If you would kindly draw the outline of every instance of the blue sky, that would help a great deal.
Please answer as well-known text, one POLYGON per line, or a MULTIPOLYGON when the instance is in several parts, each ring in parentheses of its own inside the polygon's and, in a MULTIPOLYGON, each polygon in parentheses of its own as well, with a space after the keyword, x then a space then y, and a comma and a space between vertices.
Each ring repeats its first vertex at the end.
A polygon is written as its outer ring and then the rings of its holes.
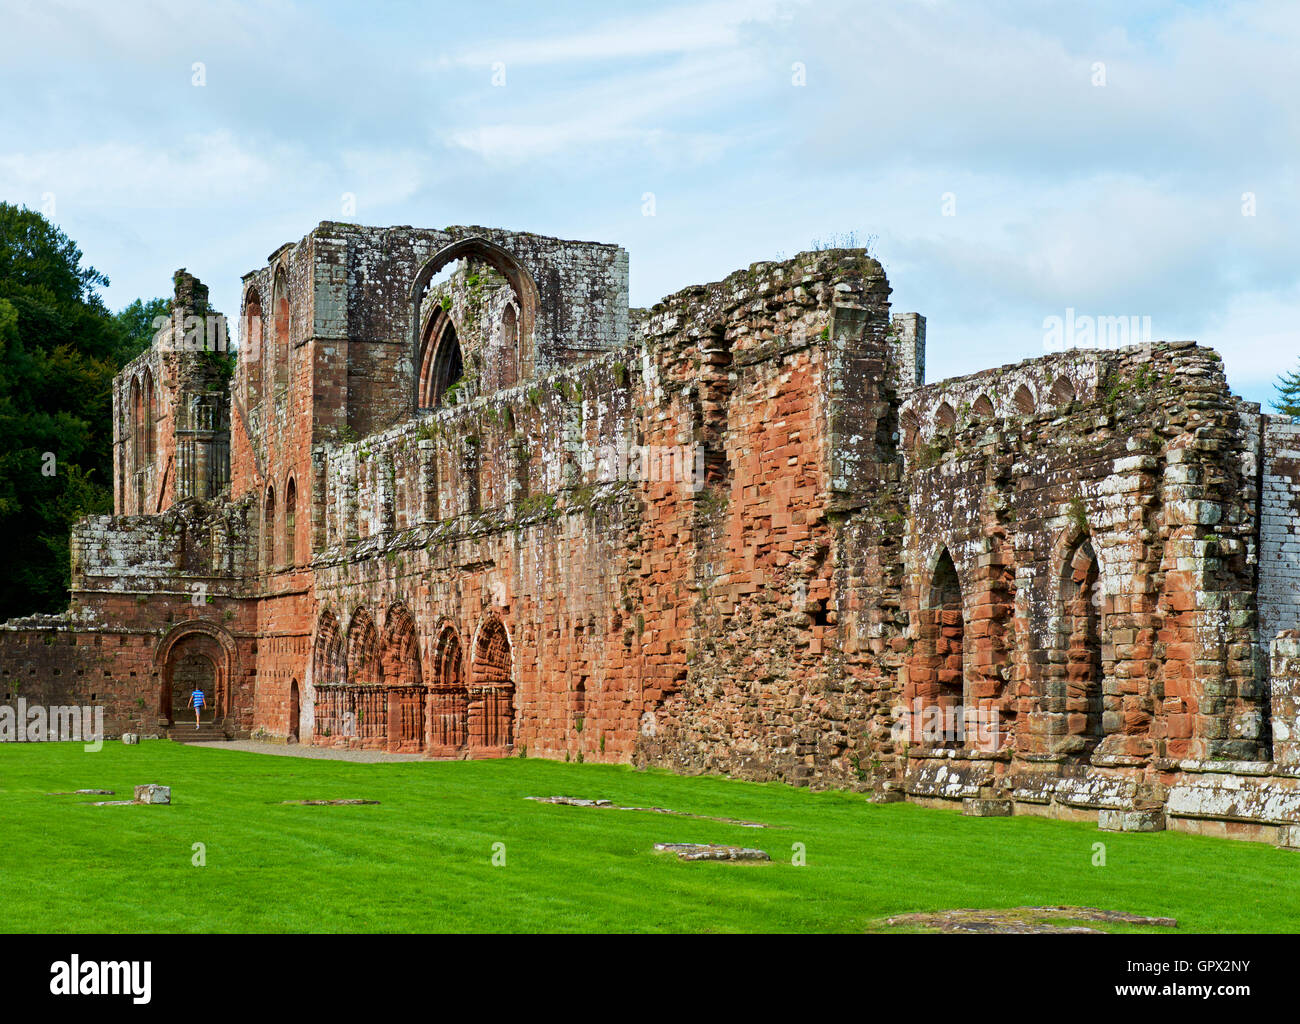
POLYGON ((424 226, 485 224, 623 244, 629 251, 634 306, 759 260, 791 255, 835 234, 871 236, 891 278, 895 311, 918 310, 928 317, 930 380, 1042 354, 1048 316, 1150 316, 1153 338, 1194 338, 1220 349, 1237 393, 1267 402, 1277 373, 1300 362, 1300 248, 1296 167, 1300 138, 1300 3, 1043 2, 1036 0, 761 0, 666 4, 476 4, 134 3, 0 1, 0 198, 46 210, 111 280, 110 306, 168 292, 171 272, 183 265, 210 285, 217 308, 236 313, 240 276, 326 218, 424 226), (355 215, 345 216, 344 193, 355 196, 355 215))

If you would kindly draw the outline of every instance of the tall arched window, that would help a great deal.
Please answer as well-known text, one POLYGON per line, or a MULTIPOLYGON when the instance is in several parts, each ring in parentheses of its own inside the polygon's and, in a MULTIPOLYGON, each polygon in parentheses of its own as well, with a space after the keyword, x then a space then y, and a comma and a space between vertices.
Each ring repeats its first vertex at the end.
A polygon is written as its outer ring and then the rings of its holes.
POLYGON ((1061 567, 1061 611, 1059 644, 1065 654, 1063 689, 1066 733, 1072 738, 1066 745, 1066 753, 1082 756, 1088 755, 1105 736, 1103 712, 1103 668, 1101 654, 1101 597, 1099 563, 1090 538, 1085 533, 1068 549, 1061 567))
POLYGON ((143 429, 144 415, 142 389, 138 377, 132 381, 130 392, 130 433, 132 468, 133 472, 139 472, 143 467, 144 458, 143 429))
POLYGON ((272 347, 273 371, 274 384, 277 390, 287 385, 289 380, 290 350, 290 309, 287 282, 284 272, 280 270, 276 277, 273 291, 274 343, 272 347))
POLYGON ((259 402, 262 395, 264 348, 264 328, 262 307, 259 294, 255 291, 250 291, 246 300, 244 321, 239 356, 247 396, 246 401, 251 407, 259 402))
POLYGON ((291 476, 286 484, 285 501, 285 514, 284 557, 286 564, 291 566, 296 564, 296 481, 291 476))
POLYGON ((503 368, 501 386, 507 388, 515 386, 520 376, 520 362, 518 316, 514 303, 507 303, 502 316, 502 351, 501 355, 503 368))
POLYGON ((268 487, 266 493, 264 504, 263 525, 264 568, 269 571, 275 567, 275 517, 276 513, 275 504, 275 496, 273 487, 268 487))
POLYGON ((143 400, 144 414, 144 442, 146 459, 152 461, 156 448, 155 432, 156 428, 156 412, 154 383, 151 373, 146 369, 143 400))
POLYGON ((448 390, 463 377, 464 371, 461 349, 454 324, 444 309, 438 309, 431 319, 422 346, 418 401, 421 408, 435 408, 441 404, 448 390))

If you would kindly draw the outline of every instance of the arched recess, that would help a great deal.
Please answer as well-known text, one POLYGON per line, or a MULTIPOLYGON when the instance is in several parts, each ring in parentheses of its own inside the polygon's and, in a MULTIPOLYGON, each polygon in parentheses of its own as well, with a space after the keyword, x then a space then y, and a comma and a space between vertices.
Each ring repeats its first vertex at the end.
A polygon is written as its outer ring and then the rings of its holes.
POLYGON ((455 325, 447 311, 440 307, 435 310, 423 332, 419 352, 419 372, 417 382, 417 408, 434 408, 440 405, 448 390, 462 378, 464 371, 463 357, 455 325))
POLYGON ((385 630, 382 654, 382 675, 385 686, 389 688, 388 720, 390 724, 388 736, 388 749, 395 752, 416 752, 423 749, 426 725, 425 694, 418 636, 415 618, 405 604, 396 601, 389 609, 385 618, 385 630))
POLYGON ((314 687, 341 686, 347 684, 347 661, 343 638, 337 619, 329 608, 322 611, 319 617, 313 648, 313 664, 312 683, 314 687))
POLYGON ((147 368, 144 375, 143 398, 143 405, 144 425, 143 429, 145 456, 147 461, 152 462, 156 449, 156 401, 154 381, 151 373, 147 368))
POLYGON ((264 335, 264 317, 260 295, 256 289, 250 288, 245 295, 243 326, 238 357, 245 387, 246 403, 250 408, 261 401, 263 387, 264 335))
POLYGON ((391 606, 386 616, 386 625, 382 655, 383 679, 388 686, 423 686, 423 674, 415 618, 405 604, 398 602, 391 606))
POLYGON ((950 404, 945 401, 940 405, 935 414, 935 425, 938 430, 950 430, 955 427, 957 420, 955 412, 950 404))
POLYGON ((900 432, 903 445, 908 448, 913 447, 919 439, 920 425, 915 413, 909 409, 903 413, 900 419, 900 432))
POLYGON ((957 747, 964 732, 964 685, 965 623, 963 594, 955 565, 945 546, 931 560, 928 577, 921 581, 918 594, 919 640, 916 651, 908 662, 908 691, 909 741, 927 747, 957 747))
POLYGON ((301 722, 301 699, 298 681, 293 678, 290 687, 287 728, 287 735, 290 743, 296 743, 300 740, 301 722))
POLYGON ((130 393, 130 409, 132 468, 132 472, 140 472, 144 465, 144 452, 143 433, 144 417, 143 396, 140 378, 132 378, 130 393))
POLYGON ((315 739, 328 739, 345 736, 352 723, 346 716, 351 713, 346 694, 347 674, 347 659, 344 638, 337 618, 329 608, 324 608, 320 613, 313 642, 311 688, 313 696, 312 709, 312 728, 315 739))
POLYGON ((974 421, 983 422, 987 422, 992 421, 995 417, 995 410, 991 400, 986 394, 980 394, 971 407, 971 416, 974 421))
POLYGON ((172 721, 173 705, 184 707, 190 691, 177 689, 193 682, 195 677, 187 678, 186 669, 192 669, 203 675, 211 668, 211 690, 205 690, 211 708, 218 722, 236 713, 232 694, 234 683, 242 672, 236 644, 230 634, 218 625, 202 620, 191 620, 174 625, 160 640, 154 654, 154 669, 159 681, 158 696, 158 710, 161 718, 172 721), (188 659, 202 659, 206 665, 188 659))
POLYGON ((421 306, 430 281, 441 269, 453 260, 469 257, 477 258, 503 275, 512 288, 517 304, 518 351, 522 354, 516 368, 518 378, 522 379, 534 371, 536 359, 536 323, 540 308, 540 295, 532 276, 513 255, 499 245, 480 236, 472 236, 451 243, 439 251, 422 266, 413 279, 409 297, 413 307, 411 347, 412 365, 418 369, 412 384, 412 401, 421 408, 419 388, 425 325, 421 323, 421 306))
POLYGON ((508 388, 515 386, 519 379, 522 353, 520 351, 519 317, 517 303, 511 302, 504 307, 501 320, 503 362, 501 387, 508 388))
POLYGON ((273 363, 271 372, 276 392, 288 385, 290 361, 290 312, 289 293, 286 275, 282 267, 276 273, 272 292, 273 344, 270 348, 273 363))
POLYGON ((1050 398, 1053 405, 1057 408, 1067 406, 1076 400, 1076 389, 1067 376, 1063 375, 1057 378, 1051 389, 1050 398))
POLYGON ((1021 384, 1013 395, 1013 406, 1020 415, 1031 415, 1035 412, 1037 404, 1033 393, 1027 385, 1021 384))
POLYGON ((276 507, 275 494, 273 485, 268 485, 264 500, 262 541, 263 539, 263 567, 265 571, 272 571, 276 565, 276 507))
POLYGON ((431 754, 446 756, 453 755, 464 747, 468 740, 468 722, 469 692, 466 684, 464 651, 459 635, 452 623, 444 623, 435 642, 429 681, 429 745, 431 754))
POLYGON ((286 482, 285 497, 284 522, 284 560, 286 565, 291 566, 295 565, 297 561, 297 539, 296 516, 297 492, 296 481, 291 474, 286 482))
POLYGON ((509 637, 503 622, 495 615, 491 615, 481 625, 474 645, 473 680, 470 687, 469 738, 471 749, 478 748, 480 753, 503 753, 513 745, 514 712, 513 659, 509 637))
POLYGON ((350 686, 374 686, 383 682, 383 665, 379 647, 379 635, 372 616, 365 608, 359 608, 354 613, 347 633, 347 675, 350 686))
POLYGON ((1048 709, 1055 712, 1055 727, 1052 731, 1057 737, 1053 752, 1077 760, 1086 760, 1105 737, 1104 668, 1102 657, 1103 599, 1099 561, 1089 534, 1080 528, 1072 528, 1058 546, 1055 646, 1056 655, 1051 659, 1048 687, 1048 709))

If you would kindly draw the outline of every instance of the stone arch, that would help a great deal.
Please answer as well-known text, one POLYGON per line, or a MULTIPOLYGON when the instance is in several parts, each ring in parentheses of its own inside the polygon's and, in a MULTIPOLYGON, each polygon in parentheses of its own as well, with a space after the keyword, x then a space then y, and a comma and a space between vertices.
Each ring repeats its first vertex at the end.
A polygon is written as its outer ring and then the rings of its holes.
POLYGON ((385 617, 385 631, 381 657, 383 682, 388 689, 388 750, 396 752, 415 752, 423 749, 426 729, 425 693, 418 635, 415 618, 406 605, 399 601, 390 607, 385 617))
POLYGON ((262 518, 263 560, 263 566, 266 571, 270 571, 275 568, 276 548, 275 538, 276 530, 276 506, 274 485, 268 485, 264 497, 262 518))
POLYGON ((417 408, 434 408, 440 405, 448 390, 462 378, 464 373, 463 357, 454 321, 445 309, 437 307, 421 337, 419 353, 417 388, 417 408))
POLYGON ((956 425, 957 420, 956 414, 952 406, 947 401, 943 401, 935 412, 934 421, 937 430, 952 430, 956 425))
POLYGON ((377 685, 383 682, 383 665, 379 643, 379 635, 372 615, 362 606, 354 612, 347 632, 347 676, 349 684, 354 686, 377 685))
POLYGON ((1050 393, 1050 400, 1054 407, 1064 407, 1074 402, 1077 396, 1075 387, 1067 376, 1061 375, 1055 380, 1050 393))
POLYGON ((286 274, 282 266, 276 271, 272 292, 273 344, 268 347, 272 358, 271 378, 277 391, 289 384, 290 353, 290 309, 289 292, 286 274))
POLYGON ((399 600, 390 607, 385 618, 386 624, 382 654, 383 679, 387 685, 400 686, 423 686, 423 676, 416 619, 407 606, 399 600))
MULTIPOLYGON (((535 365, 536 323, 540 308, 539 292, 532 276, 514 255, 495 243, 480 236, 472 236, 450 243, 435 254, 420 268, 412 282, 410 297, 413 307, 411 349, 413 365, 418 368, 422 366, 424 334, 420 320, 421 303, 429 283, 437 272, 453 260, 470 257, 479 259, 501 273, 513 290, 518 308, 518 329, 520 360, 517 367, 517 376, 521 379, 531 374, 535 365)), ((414 385, 416 407, 420 407, 419 379, 417 375, 414 385)))
POLYGON ((971 408, 972 421, 983 422, 987 422, 995 419, 995 409, 991 400, 987 394, 981 394, 976 399, 971 408))
POLYGON ((295 565, 297 560, 297 538, 296 517, 297 495, 296 479, 292 473, 287 478, 285 490, 283 558, 286 565, 291 566, 295 565))
POLYGON ((1026 384, 1021 384, 1014 393, 1012 401, 1013 406, 1020 415, 1031 415, 1036 411, 1037 402, 1031 389, 1026 384))
POLYGON ((901 440, 905 447, 913 447, 919 438, 920 430, 919 420, 912 410, 908 408, 900 418, 900 428, 901 440))
POLYGON ((301 724, 301 696, 297 679, 292 679, 290 687, 287 728, 287 738, 290 743, 296 743, 300 740, 301 724))
POLYGON ((324 608, 319 615, 313 647, 313 660, 312 683, 314 687, 338 686, 347 684, 347 661, 344 640, 337 618, 329 608, 324 608))
POLYGON ((430 679, 429 724, 430 754, 452 756, 464 747, 468 741, 469 690, 467 684, 463 646, 458 632, 451 622, 443 622, 434 644, 430 679))
POLYGON ((234 681, 240 677, 241 667, 237 646, 232 636, 219 625, 203 620, 190 620, 177 624, 166 632, 154 651, 154 671, 159 681, 158 710, 161 717, 170 720, 176 699, 177 670, 184 659, 195 657, 204 659, 211 664, 213 689, 208 693, 210 705, 218 722, 235 714, 233 695, 234 681))
POLYGON ((250 287, 245 294, 239 357, 239 363, 243 376, 247 404, 251 407, 259 403, 262 397, 264 348, 264 317, 260 295, 256 288, 250 287))
POLYGON ((965 701, 964 685, 965 635, 964 597, 955 564, 947 546, 941 546, 929 560, 915 595, 918 624, 918 644, 908 663, 908 676, 905 694, 910 740, 926 747, 955 747, 962 732, 965 701))
POLYGON ((501 386, 506 389, 515 386, 519 379, 519 369, 521 362, 519 322, 518 305, 514 302, 508 302, 503 310, 501 319, 502 347, 504 359, 501 386))
POLYGON ((1102 654, 1103 600, 1100 562, 1088 530, 1071 525, 1056 546, 1055 615, 1046 693, 1046 710, 1052 717, 1051 733, 1056 737, 1052 752, 1073 759, 1086 759, 1106 737, 1104 681, 1105 671, 1102 654))
MULTIPOLYGON (((132 379, 129 402, 130 412, 132 467, 133 472, 138 472, 143 468, 144 458, 143 431, 144 416, 142 384, 138 376, 132 379)), ((141 507, 137 512, 144 512, 141 507)))
POLYGON ((155 389, 153 376, 150 370, 146 368, 143 379, 143 395, 142 400, 144 421, 143 428, 145 457, 148 462, 152 462, 156 449, 156 423, 157 413, 155 389))
POLYGON ((470 687, 469 738, 471 748, 480 748, 481 753, 503 753, 513 745, 514 707, 513 662, 512 649, 507 630, 499 616, 492 614, 483 621, 479 628, 474 645, 472 682, 470 687))
POLYGON ((347 661, 345 640, 334 612, 326 606, 319 613, 312 648, 311 681, 311 704, 313 741, 328 738, 343 737, 355 732, 347 699, 347 661))

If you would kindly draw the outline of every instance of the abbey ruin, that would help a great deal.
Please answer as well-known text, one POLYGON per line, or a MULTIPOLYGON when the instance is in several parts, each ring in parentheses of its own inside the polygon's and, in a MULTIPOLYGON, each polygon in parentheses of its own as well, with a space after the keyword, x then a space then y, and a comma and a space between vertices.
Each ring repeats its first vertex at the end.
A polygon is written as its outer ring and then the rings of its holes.
POLYGON ((213 697, 222 734, 473 758, 515 756, 660 765, 962 806, 969 813, 1095 818, 1107 829, 1175 828, 1300 846, 1300 426, 1232 395, 1218 354, 1189 342, 1063 352, 927 385, 924 318, 891 312, 883 268, 860 249, 804 253, 673 294, 649 310, 628 309, 628 256, 620 247, 481 228, 372 228, 327 221, 244 277, 237 370, 185 339, 215 315, 198 280, 178 272, 170 327, 117 378, 114 397, 115 515, 82 519, 74 534, 69 612, 0 626, 0 698, 102 707, 111 733, 161 734, 185 722, 184 699, 196 683, 213 697))

